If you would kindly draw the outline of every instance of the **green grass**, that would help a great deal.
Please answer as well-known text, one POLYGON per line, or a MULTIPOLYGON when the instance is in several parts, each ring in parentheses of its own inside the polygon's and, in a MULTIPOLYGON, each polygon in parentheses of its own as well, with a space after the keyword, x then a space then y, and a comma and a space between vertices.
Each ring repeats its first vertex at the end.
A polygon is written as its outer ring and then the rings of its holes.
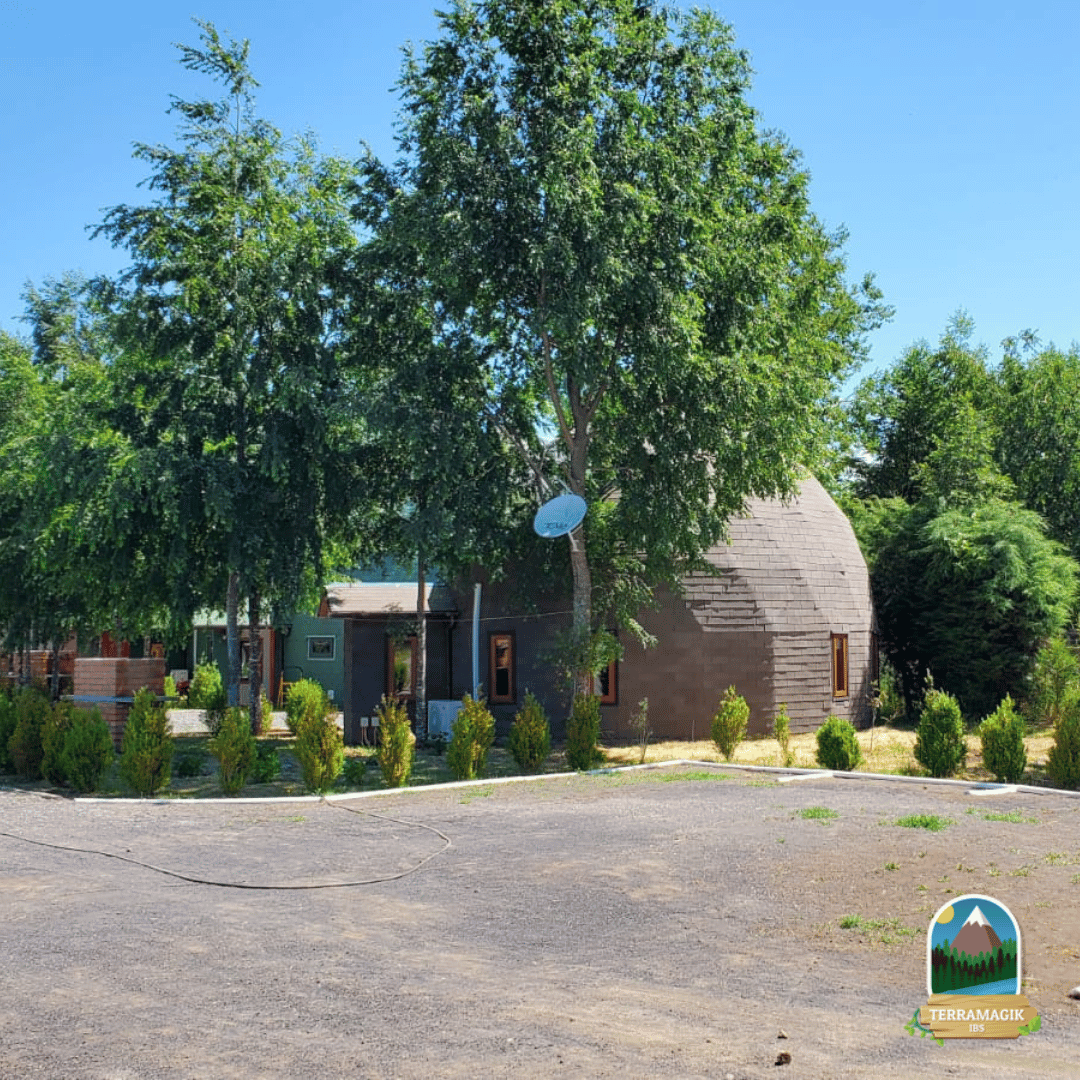
POLYGON ((662 782, 716 781, 723 781, 729 779, 727 775, 721 773, 709 771, 693 771, 680 773, 664 773, 656 774, 654 778, 662 782))
POLYGON ((813 806, 802 810, 798 813, 802 818, 810 820, 825 820, 834 819, 839 817, 839 813, 832 809, 821 806, 813 806))
MULTIPOLYGON (((1017 810, 1005 812, 986 812, 981 815, 983 820, 996 822, 1019 823, 1030 823, 1035 824, 1039 823, 1039 819, 1025 816, 1021 811, 1017 810)), ((969 815, 978 815, 978 809, 971 807, 965 812, 969 815)))
POLYGON ((870 937, 875 937, 880 943, 890 945, 915 936, 920 932, 918 929, 905 926, 898 918, 882 919, 875 920, 867 919, 857 915, 846 915, 839 920, 839 928, 844 929, 853 929, 858 930, 870 937))
POLYGON ((934 832, 941 831, 951 824, 953 820, 935 815, 920 814, 918 815, 910 815, 894 820, 893 824, 900 827, 925 829, 934 832))

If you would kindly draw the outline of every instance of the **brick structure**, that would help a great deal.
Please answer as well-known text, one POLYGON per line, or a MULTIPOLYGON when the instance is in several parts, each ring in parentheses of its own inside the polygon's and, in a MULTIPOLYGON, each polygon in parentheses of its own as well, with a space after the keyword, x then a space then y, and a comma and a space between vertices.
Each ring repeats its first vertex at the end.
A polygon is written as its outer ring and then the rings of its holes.
POLYGON ((121 747, 124 730, 132 699, 137 691, 145 687, 160 696, 164 691, 165 661, 157 658, 132 659, 123 657, 95 658, 78 657, 75 662, 74 689, 76 704, 85 707, 97 707, 109 726, 116 749, 121 747))

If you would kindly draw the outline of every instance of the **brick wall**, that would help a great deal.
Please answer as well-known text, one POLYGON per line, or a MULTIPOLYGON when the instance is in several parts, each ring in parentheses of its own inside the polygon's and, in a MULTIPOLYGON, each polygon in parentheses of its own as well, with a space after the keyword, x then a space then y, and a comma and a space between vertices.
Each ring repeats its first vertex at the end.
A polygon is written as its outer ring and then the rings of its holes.
MULTIPOLYGON (((82 695, 110 698, 132 697, 143 686, 160 696, 164 692, 165 661, 157 658, 79 658, 75 660, 74 693, 77 698, 82 695)), ((127 702, 105 702, 96 703, 103 717, 109 725, 115 746, 120 748, 130 706, 127 702)))

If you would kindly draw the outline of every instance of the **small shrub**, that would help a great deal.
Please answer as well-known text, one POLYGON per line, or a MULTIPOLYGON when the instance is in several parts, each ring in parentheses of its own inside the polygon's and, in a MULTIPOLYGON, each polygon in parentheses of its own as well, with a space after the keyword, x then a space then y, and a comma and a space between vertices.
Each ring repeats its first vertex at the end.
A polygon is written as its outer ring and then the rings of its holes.
POLYGON ((367 759, 360 756, 347 756, 345 760, 342 775, 344 786, 348 789, 359 789, 363 787, 366 771, 367 759))
POLYGON ((593 694, 578 694, 574 697, 570 716, 567 721, 566 730, 566 756, 568 767, 578 771, 585 771, 593 768, 605 759, 598 747, 600 732, 600 716, 599 699, 593 694))
POLYGON ((551 752, 551 736, 550 725, 543 706, 531 692, 527 692, 521 709, 516 716, 509 732, 508 747, 518 767, 527 774, 538 771, 551 752))
POLYGON ((227 693, 223 683, 221 674, 215 662, 209 662, 197 666, 189 687, 188 704, 190 708, 204 710, 206 717, 206 724, 212 736, 216 734, 224 717, 227 706, 227 693))
POLYGON ((96 708, 89 710, 77 710, 72 714, 70 725, 65 736, 63 748, 64 768, 69 782, 76 792, 91 793, 98 790, 103 778, 113 762, 115 755, 112 738, 108 725, 96 708))
POLYGON ((966 746, 963 721, 959 705, 955 698, 946 692, 931 687, 926 694, 916 734, 914 756, 933 778, 952 777, 966 763, 966 746))
POLYGON ((8 741, 8 752, 18 776, 33 780, 40 779, 44 752, 43 743, 44 730, 52 715, 52 706, 46 694, 34 687, 19 691, 15 699, 16 723, 14 730, 8 741))
POLYGON ((640 751, 639 764, 644 764, 647 753, 648 746, 652 733, 648 725, 648 698, 646 697, 639 702, 636 710, 632 713, 629 723, 630 728, 634 735, 640 751))
POLYGON ((773 722, 773 732, 780 748, 783 767, 789 767, 793 766, 795 754, 790 750, 790 719, 788 715, 786 703, 781 703, 773 722))
POLYGON ((164 696, 167 700, 166 705, 167 709, 175 704, 171 699, 177 699, 179 695, 175 681, 171 675, 164 676, 163 691, 164 696))
POLYGON ((272 727, 273 721, 273 706, 269 698, 263 692, 259 692, 261 700, 258 735, 263 736, 268 735, 272 727))
POLYGON ((301 679, 290 687, 285 701, 286 721, 288 728, 293 735, 298 735, 302 726, 306 721, 314 719, 323 720, 332 712, 332 707, 324 688, 312 679, 301 679))
POLYGON ((256 754, 256 745, 247 710, 240 708, 227 709, 217 732, 208 742, 208 750, 219 763, 219 783, 224 794, 233 796, 243 788, 252 769, 256 754))
POLYGON ((190 749, 182 752, 176 759, 173 765, 174 774, 179 778, 194 778, 203 775, 207 758, 205 752, 195 749, 190 749))
POLYGON ((164 709, 156 704, 152 692, 143 687, 136 695, 124 731, 120 763, 120 774, 139 795, 152 796, 169 781, 174 750, 174 740, 164 709))
POLYGON ((406 706, 402 702, 384 697, 376 711, 379 718, 379 743, 377 758, 384 783, 388 787, 399 787, 406 784, 411 773, 415 744, 415 735, 411 732, 406 706))
POLYGON ((462 705, 452 726, 452 732, 446 753, 447 763, 456 780, 471 779, 485 775, 488 751, 494 740, 494 718, 483 702, 466 694, 462 700, 462 705))
POLYGON ((861 763, 862 755, 854 726, 848 721, 834 714, 829 716, 816 733, 816 760, 822 768, 838 771, 853 771, 861 763))
POLYGON ((14 733, 17 723, 17 712, 15 702, 6 692, 0 691, 0 773, 9 773, 14 771, 14 762, 8 750, 8 743, 14 733))
POLYGON ((1080 663, 1075 652, 1063 637, 1055 637, 1046 643, 1037 654, 1032 675, 1030 696, 1027 706, 1028 719, 1034 724, 1039 725, 1045 724, 1056 725, 1063 715, 1067 699, 1080 683, 1080 663))
POLYGON ((273 783, 281 774, 281 760, 276 746, 271 742, 257 743, 256 754, 250 778, 252 783, 257 784, 273 783))
POLYGON ((342 733, 333 717, 327 713, 321 717, 308 717, 301 721, 294 748, 305 786, 313 792, 323 794, 332 787, 344 765, 344 751, 342 733))
POLYGON ((1022 778, 1027 764, 1026 749, 1024 739, 1026 726, 1022 717, 1016 712, 1011 697, 1007 695, 994 713, 984 720, 978 730, 981 743, 983 764, 994 776, 996 780, 1006 783, 1016 783, 1022 778))
POLYGON ((56 785, 65 785, 68 781, 68 775, 63 758, 65 738, 71 725, 72 708, 67 702, 59 702, 52 706, 51 715, 45 720, 42 730, 42 756, 41 771, 44 778, 56 785))
POLYGON ((1073 789, 1080 787, 1080 693, 1074 691, 1066 697, 1061 714, 1054 731, 1055 741, 1048 754, 1046 770, 1055 787, 1073 789))
POLYGON ((734 686, 729 686, 722 697, 711 724, 711 738, 726 761, 731 761, 735 751, 745 734, 749 717, 749 707, 744 698, 737 694, 734 686))

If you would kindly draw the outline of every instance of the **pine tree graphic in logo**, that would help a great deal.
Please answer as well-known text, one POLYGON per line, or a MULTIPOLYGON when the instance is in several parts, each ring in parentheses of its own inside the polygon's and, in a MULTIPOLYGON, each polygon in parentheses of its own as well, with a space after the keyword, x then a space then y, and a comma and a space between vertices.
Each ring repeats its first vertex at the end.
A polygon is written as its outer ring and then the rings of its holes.
POLYGON ((930 996, 927 1006, 917 1011, 906 1027, 910 1034, 931 1035, 941 1044, 944 1038, 1013 1038, 1040 1030, 1040 1017, 1020 992, 1022 975, 1020 932, 1016 920, 1005 906, 989 896, 970 894, 956 898, 941 907, 932 919, 927 937, 927 989, 930 996))

